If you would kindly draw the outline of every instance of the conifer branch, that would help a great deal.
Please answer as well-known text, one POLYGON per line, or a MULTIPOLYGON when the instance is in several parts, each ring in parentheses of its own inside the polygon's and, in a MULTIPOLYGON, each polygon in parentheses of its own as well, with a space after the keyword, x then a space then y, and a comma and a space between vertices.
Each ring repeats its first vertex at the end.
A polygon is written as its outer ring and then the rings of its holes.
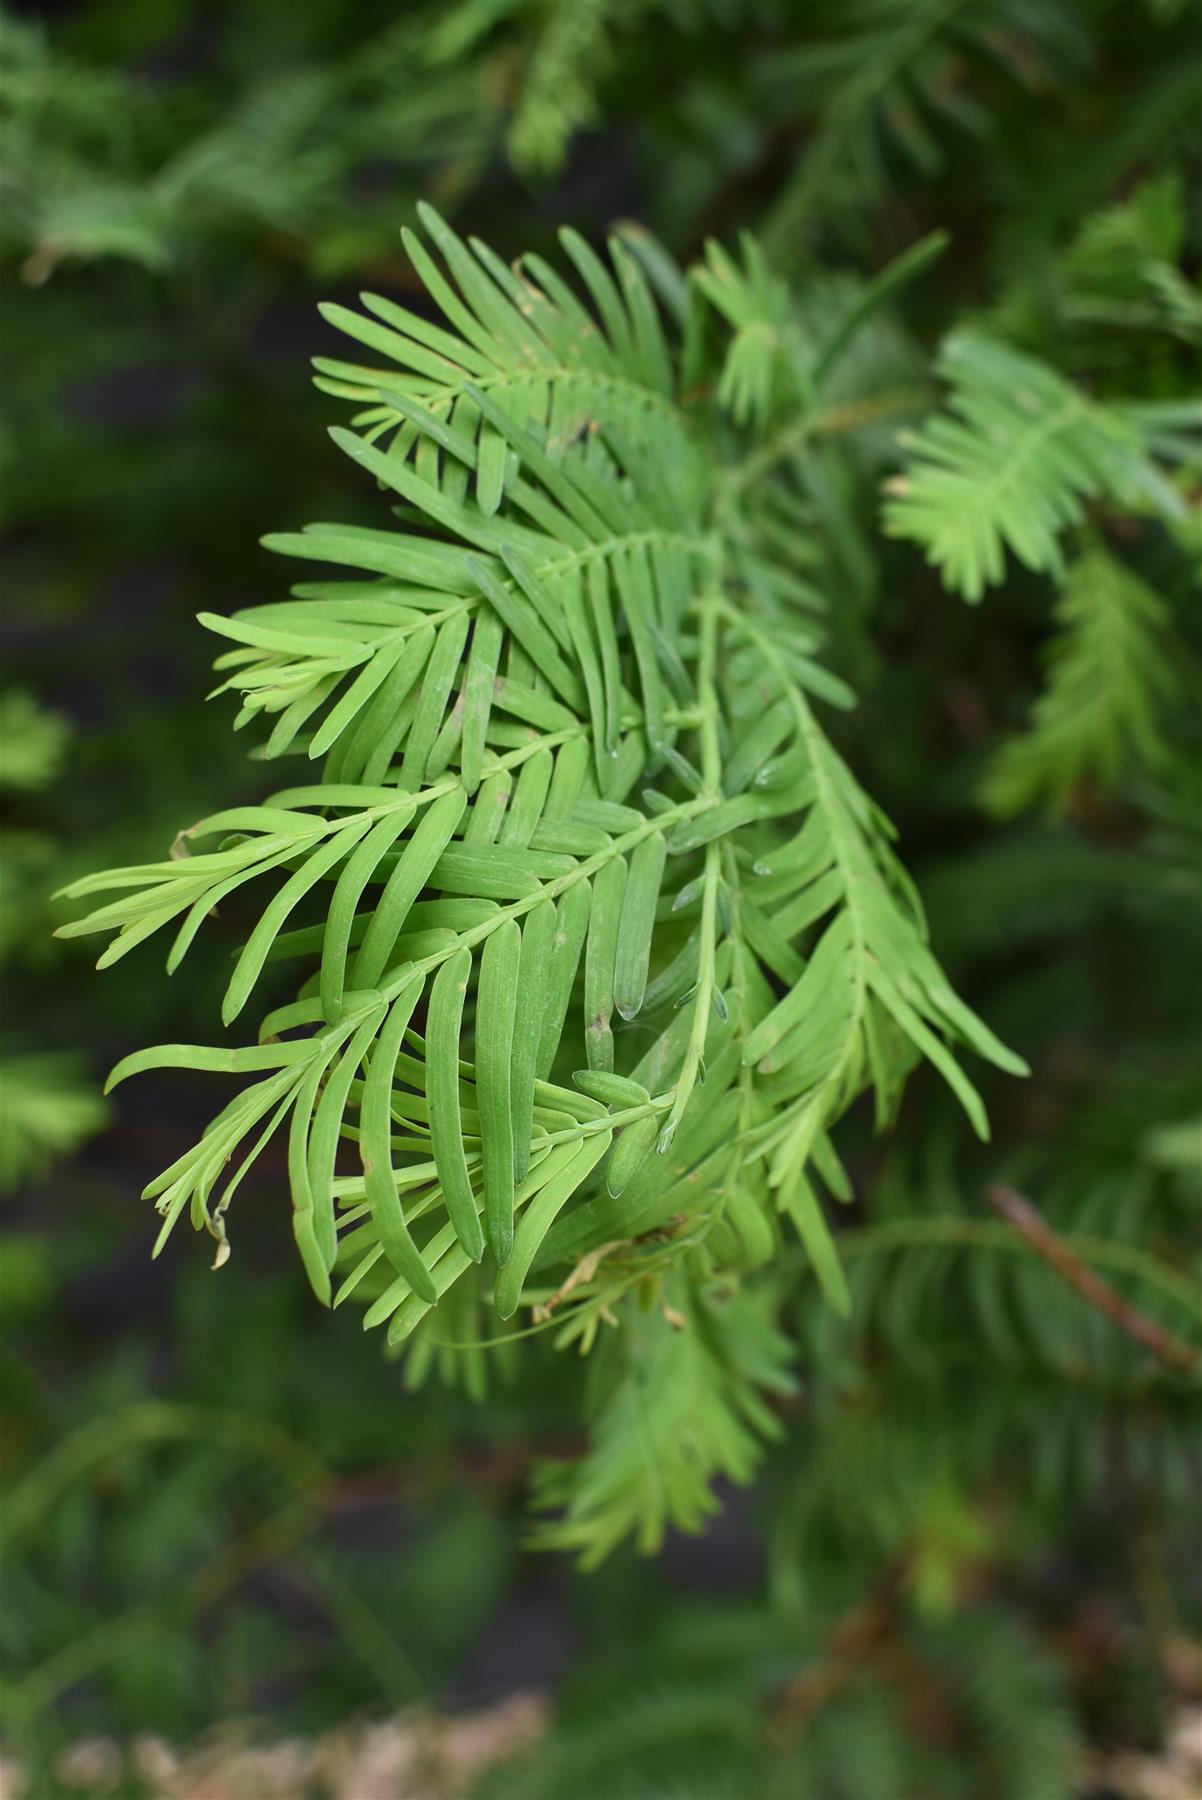
POLYGON ((991 1207, 1090 1305, 1169 1368, 1191 1374, 1202 1364, 1202 1354, 1125 1300, 1077 1256, 1068 1244, 1054 1232, 1031 1201, 1012 1188, 999 1184, 989 1188, 986 1197, 991 1207))

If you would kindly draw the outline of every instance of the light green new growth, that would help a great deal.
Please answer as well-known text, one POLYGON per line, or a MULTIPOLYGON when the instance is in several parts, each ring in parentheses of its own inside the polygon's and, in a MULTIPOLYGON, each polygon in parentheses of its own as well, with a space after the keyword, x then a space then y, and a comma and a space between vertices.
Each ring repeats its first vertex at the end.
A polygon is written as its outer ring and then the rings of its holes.
POLYGON ((1043 800, 1055 811, 1084 776, 1111 785, 1132 762, 1155 766, 1169 755, 1159 721, 1164 702, 1179 686, 1167 647, 1168 610, 1146 584, 1098 543, 1092 543, 1069 570, 1056 606, 1057 633, 1047 649, 1047 686, 1033 705, 1027 730, 1004 743, 987 771, 982 794, 992 812, 1009 816, 1043 800))
POLYGON ((1185 510, 1175 490, 1148 459, 1136 421, 1093 401, 1051 367, 998 341, 973 332, 957 332, 944 344, 939 367, 951 386, 947 409, 930 417, 920 432, 903 440, 910 458, 906 472, 889 482, 883 522, 888 533, 920 543, 948 586, 974 602, 1004 578, 1006 550, 1035 572, 1062 572, 1061 535, 1082 520, 1087 500, 1108 500, 1124 510, 1180 517, 1185 510))
MULTIPOLYGON (((883 520, 887 533, 920 543, 948 586, 972 602, 1005 578, 1007 550, 1034 572, 1059 578, 1055 635, 1047 651, 1047 682, 1024 733, 1004 743, 987 770, 981 794, 990 810, 1005 817, 1042 801, 1057 811, 1084 776, 1111 786, 1132 764, 1154 765, 1166 756, 1160 714, 1182 685, 1168 654, 1169 609, 1148 585, 1107 549, 1101 537, 1084 527, 1088 502, 1126 514, 1148 514, 1186 535, 1190 517, 1179 487, 1197 459, 1195 434, 1202 417, 1196 404, 1099 404, 1046 364, 986 335, 962 331, 946 341, 939 364, 951 387, 947 406, 902 440, 909 459, 905 472, 887 481, 883 520), (1176 480, 1149 455, 1152 448, 1179 468, 1176 480), (1079 549, 1067 564, 1063 540, 1072 531, 1079 549)), ((1148 230, 1173 199, 1172 188, 1144 189, 1142 203, 1088 221, 1079 242, 1113 247, 1143 219, 1148 230)), ((1159 223, 1172 240, 1173 217, 1159 223)))
MULTIPOLYGON (((847 1294, 820 1192, 849 1196, 829 1130, 865 1088, 887 1121, 916 1055, 934 1064, 983 1136, 985 1112, 954 1047, 1018 1073, 1024 1068, 954 994, 927 945, 920 904, 891 847, 891 830, 828 737, 817 708, 851 698, 822 664, 813 589, 789 559, 790 479, 761 427, 824 412, 823 383, 856 321, 809 352, 803 334, 759 329, 786 301, 751 251, 745 273, 718 253, 684 278, 642 240, 671 331, 629 241, 613 240, 607 261, 567 230, 559 268, 534 255, 511 268, 422 209, 426 236, 404 241, 441 323, 377 295, 325 315, 356 343, 355 361, 318 360, 319 384, 356 408, 333 440, 382 491, 379 529, 322 524, 265 539, 269 549, 333 568, 281 600, 204 622, 230 643, 217 665, 266 755, 310 763, 262 805, 238 805, 187 828, 168 859, 83 879, 68 893, 106 898, 65 933, 111 933, 102 966, 171 925, 173 968, 217 904, 254 891, 259 916, 235 960, 220 1012, 232 1023, 285 960, 301 964, 297 996, 260 1017, 257 1043, 242 1049, 167 1047, 127 1057, 111 1080, 165 1065, 253 1077, 150 1188, 167 1233, 183 1212, 221 1241, 234 1191, 272 1133, 286 1131, 296 1242, 321 1301, 367 1295, 366 1322, 403 1341, 454 1288, 440 1336, 459 1338, 463 1284, 483 1283, 502 1319, 533 1303, 584 1348, 641 1293, 681 1294, 679 1328, 701 1332, 713 1274, 771 1262, 790 1223, 835 1305, 847 1294)), ((564 1540, 604 1547, 629 1528, 657 1538, 656 1506, 686 1525, 705 1511, 694 1487, 719 1469, 739 1478, 767 1415, 748 1395, 780 1374, 776 1353, 725 1376, 741 1424, 715 1418, 666 1501, 618 1474, 570 1503, 564 1540)), ((703 1388, 724 1356, 712 1331, 686 1349, 703 1388)))

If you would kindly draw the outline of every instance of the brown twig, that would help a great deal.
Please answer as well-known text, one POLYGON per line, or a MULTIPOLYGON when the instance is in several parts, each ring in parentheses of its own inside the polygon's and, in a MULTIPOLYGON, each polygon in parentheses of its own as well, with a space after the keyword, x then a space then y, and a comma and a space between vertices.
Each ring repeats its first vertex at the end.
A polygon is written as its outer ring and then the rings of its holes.
POLYGON ((987 1202, 1083 1299, 1170 1368, 1193 1373, 1202 1359, 1196 1350, 1130 1304, 1074 1254, 1067 1244, 1052 1230, 1032 1202, 1015 1190, 1000 1184, 987 1190, 987 1202))
POLYGON ((570 1459, 581 1457, 587 1446, 583 1435, 565 1433, 514 1442, 466 1447, 435 1460, 391 1465, 361 1473, 331 1476, 321 1492, 322 1511, 328 1516, 427 1495, 446 1482, 486 1493, 520 1485, 529 1477, 531 1463, 539 1458, 570 1459))
POLYGON ((878 1649, 894 1625, 897 1602, 905 1571, 904 1557, 891 1562, 874 1588, 837 1620, 817 1658, 789 1683, 777 1699, 773 1719, 773 1734, 780 1743, 802 1734, 814 1717, 841 1694, 878 1649))

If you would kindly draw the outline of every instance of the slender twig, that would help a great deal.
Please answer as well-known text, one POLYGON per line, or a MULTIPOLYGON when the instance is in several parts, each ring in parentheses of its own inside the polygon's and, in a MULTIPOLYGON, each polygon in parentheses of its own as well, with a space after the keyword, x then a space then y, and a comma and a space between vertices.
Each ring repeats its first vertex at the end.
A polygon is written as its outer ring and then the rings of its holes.
POLYGON ((842 1693, 892 1629, 906 1565, 904 1556, 888 1564, 874 1588, 838 1618, 817 1658, 801 1671, 779 1695, 773 1714, 773 1736, 782 1743, 802 1734, 814 1717, 842 1693))
POLYGON ((1030 1200, 1015 1190, 999 1183, 988 1190, 986 1200, 1013 1228, 1083 1299, 1167 1366, 1193 1373, 1202 1361, 1199 1352, 1127 1302, 1074 1254, 1073 1250, 1054 1232, 1030 1200))
MULTIPOLYGON (((843 1261, 880 1256, 921 1246, 944 1246, 971 1251, 986 1250, 1025 1256, 1035 1254, 1033 1246, 1013 1232, 1003 1221, 969 1218, 955 1213, 888 1220, 840 1232, 839 1249, 843 1261)), ((1061 1238, 1078 1259, 1092 1266, 1130 1275, 1170 1296, 1176 1303, 1187 1308, 1202 1327, 1202 1297, 1196 1283, 1141 1246, 1074 1232, 1061 1238)))
POLYGON ((845 434, 896 415, 925 410, 934 398, 931 388, 913 385, 889 390, 876 395, 805 413, 793 419, 741 463, 731 469, 725 479, 728 493, 738 493, 748 486, 763 480, 777 464, 792 456, 811 439, 845 434))

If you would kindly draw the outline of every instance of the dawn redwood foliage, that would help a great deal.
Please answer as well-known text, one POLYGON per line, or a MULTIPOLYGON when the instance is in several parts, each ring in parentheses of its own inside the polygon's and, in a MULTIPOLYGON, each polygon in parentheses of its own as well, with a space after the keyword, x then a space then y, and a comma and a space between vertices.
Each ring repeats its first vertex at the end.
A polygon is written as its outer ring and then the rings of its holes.
MULTIPOLYGON (((362 1304, 392 1342, 489 1340, 524 1305, 566 1345, 590 1346, 602 1324, 654 1337, 657 1479, 649 1483, 619 1381, 598 1424, 591 1461, 547 1481, 544 1500, 567 1510, 550 1535, 599 1557, 628 1531, 653 1547, 667 1523, 699 1524, 714 1474, 746 1477, 775 1421, 764 1394, 789 1386, 789 1349, 774 1320, 775 1266, 797 1238, 832 1307, 849 1305, 829 1208, 852 1197, 831 1131, 863 1091, 885 1127, 916 1062, 933 1064, 982 1138, 988 1123, 963 1053, 1020 1076, 1025 1066, 951 988, 887 820, 835 744, 830 723, 855 697, 824 659, 826 596, 810 577, 798 447, 889 413, 889 394, 840 404, 831 389, 860 330, 944 248, 940 236, 917 245, 814 329, 752 239, 681 270, 647 234, 627 229, 600 254, 567 229, 558 263, 527 255, 511 266, 425 208, 404 245, 431 304, 420 312, 374 294, 325 316, 354 342, 354 360, 318 359, 318 385, 354 408, 330 436, 380 494, 377 527, 320 524, 264 543, 310 565, 290 596, 202 622, 230 644, 216 664, 261 758, 291 762, 289 784, 184 828, 169 858, 80 879, 67 892, 103 901, 63 933, 112 933, 102 967, 169 926, 174 969, 215 907, 252 882, 258 912, 226 985, 220 1016, 230 1026, 292 965, 295 997, 264 1010, 246 1047, 165 1046, 127 1056, 111 1080, 163 1066, 251 1078, 150 1188, 167 1235, 183 1214, 227 1251, 231 1200, 274 1133, 286 1135, 294 1237, 318 1300, 362 1304)), ((1183 502, 1155 453, 1166 410, 1096 403, 1053 369, 981 332, 961 331, 941 352, 949 399, 908 442, 906 466, 887 482, 883 529, 921 544, 950 587, 977 601, 1014 556, 1038 572, 1064 569, 1063 539, 1091 499, 1175 521, 1183 502)), ((1002 809, 1153 743, 1141 696, 1166 682, 1156 600, 1094 540, 1068 569, 1050 691, 989 778, 1002 809), (1095 675, 1112 654, 1114 692, 1095 675)))
MULTIPOLYGON (((1202 1193, 1202 614, 1200 0, 358 0, 78 3, 0 18, 7 666, 0 701, 0 1077, 3 1774, 30 1794, 197 1779, 264 1785, 233 1740, 260 1737, 284 1778, 334 1789, 352 1715, 437 1790, 438 1709, 516 1684, 554 1690, 530 1753, 453 1782, 473 1799, 1056 1800, 1165 1782, 1193 1791, 1202 1193), (222 1048, 141 1053, 154 1072, 101 1100, 99 1068, 165 1040, 222 1048), (138 1185, 171 1162, 152 1189, 175 1240, 156 1266, 138 1185), (53 889, 146 857, 76 900, 49 913, 53 889), (61 921, 104 929, 51 945, 61 921)), ((446 1741, 492 1739, 469 1711, 446 1741)))

